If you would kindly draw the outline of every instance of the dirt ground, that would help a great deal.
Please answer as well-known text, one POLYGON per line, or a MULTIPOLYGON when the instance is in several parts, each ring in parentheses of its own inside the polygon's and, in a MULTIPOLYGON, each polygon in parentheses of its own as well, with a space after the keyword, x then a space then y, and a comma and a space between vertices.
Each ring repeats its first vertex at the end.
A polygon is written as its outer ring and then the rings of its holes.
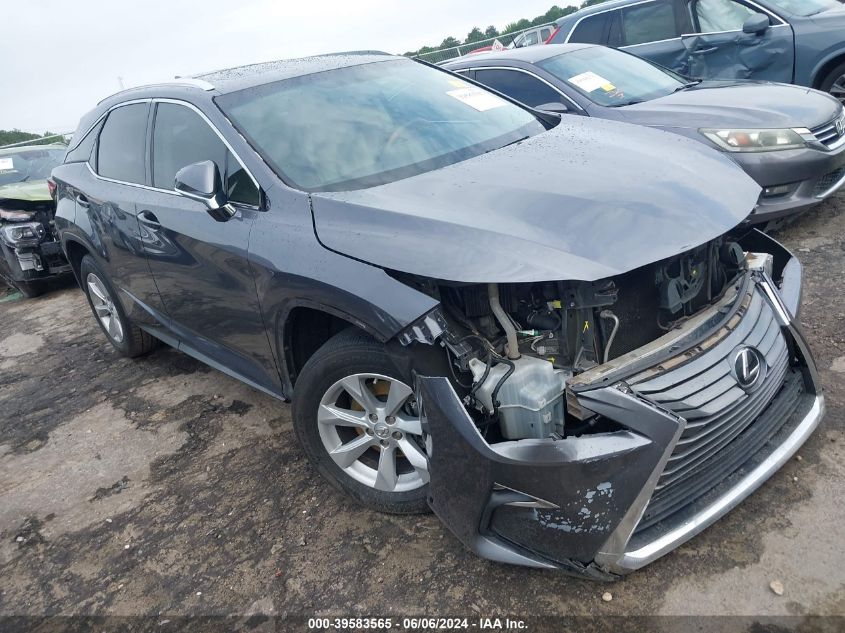
POLYGON ((797 457, 735 511, 683 547, 641 571, 610 585, 486 562, 463 549, 434 516, 400 517, 370 513, 337 494, 320 480, 301 455, 291 428, 290 407, 166 347, 139 361, 119 358, 97 328, 81 292, 69 283, 36 300, 0 300, 0 615, 86 614, 107 615, 449 615, 589 615, 628 614, 845 615, 845 260, 845 195, 840 195, 777 234, 805 264, 804 323, 825 383, 828 410, 825 420, 797 457), (774 579, 785 587, 780 597, 769 586, 774 579))

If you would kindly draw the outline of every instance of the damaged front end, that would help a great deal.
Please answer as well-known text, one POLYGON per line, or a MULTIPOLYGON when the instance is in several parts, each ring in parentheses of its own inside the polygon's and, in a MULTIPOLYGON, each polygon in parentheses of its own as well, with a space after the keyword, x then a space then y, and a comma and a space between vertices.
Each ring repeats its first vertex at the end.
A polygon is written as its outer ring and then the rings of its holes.
POLYGON ((0 276, 16 287, 31 286, 55 276, 71 272, 70 267, 61 250, 60 245, 56 238, 54 222, 55 205, 52 200, 40 201, 0 198, 0 276))
POLYGON ((450 377, 417 377, 417 389, 428 446, 431 508, 468 548, 489 559, 607 579, 640 568, 683 543, 729 511, 789 459, 819 423, 824 407, 813 359, 795 322, 801 295, 801 265, 778 243, 755 230, 741 235, 721 237, 682 254, 603 281, 496 285, 450 284, 401 275, 403 280, 438 298, 441 306, 402 333, 400 343, 442 346, 449 362, 450 377))

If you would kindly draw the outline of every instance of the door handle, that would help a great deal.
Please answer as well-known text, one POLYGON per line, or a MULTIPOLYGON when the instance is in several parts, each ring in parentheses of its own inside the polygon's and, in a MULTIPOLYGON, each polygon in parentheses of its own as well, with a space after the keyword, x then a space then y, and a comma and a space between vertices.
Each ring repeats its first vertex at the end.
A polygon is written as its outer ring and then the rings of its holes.
POLYGON ((138 221, 152 228, 157 228, 162 227, 156 216, 152 212, 148 211, 142 211, 137 214, 138 221))
POLYGON ((89 207, 89 202, 86 196, 80 193, 75 196, 75 200, 77 204, 78 204, 82 207, 85 208, 89 207))
POLYGON ((714 47, 704 48, 703 47, 694 49, 693 52, 695 54, 708 54, 714 52, 718 50, 718 46, 712 46, 714 47))

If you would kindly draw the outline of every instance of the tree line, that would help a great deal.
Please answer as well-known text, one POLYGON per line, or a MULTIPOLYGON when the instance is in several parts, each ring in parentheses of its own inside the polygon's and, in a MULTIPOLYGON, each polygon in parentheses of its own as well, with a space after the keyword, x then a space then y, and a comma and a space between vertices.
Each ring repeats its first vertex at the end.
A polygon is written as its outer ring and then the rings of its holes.
POLYGON ((424 46, 418 50, 406 52, 405 55, 411 57, 435 51, 499 37, 527 29, 531 27, 551 23, 560 18, 592 5, 600 3, 607 0, 586 0, 579 6, 567 6, 562 8, 556 5, 552 6, 545 14, 538 16, 531 20, 524 18, 506 25, 501 31, 492 25, 483 30, 476 26, 469 32, 464 40, 459 40, 452 36, 447 37, 437 46, 424 46))
POLYGON ((0 130, 0 146, 29 141, 36 141, 46 137, 55 136, 55 133, 48 131, 41 135, 24 132, 17 129, 11 130, 0 130))

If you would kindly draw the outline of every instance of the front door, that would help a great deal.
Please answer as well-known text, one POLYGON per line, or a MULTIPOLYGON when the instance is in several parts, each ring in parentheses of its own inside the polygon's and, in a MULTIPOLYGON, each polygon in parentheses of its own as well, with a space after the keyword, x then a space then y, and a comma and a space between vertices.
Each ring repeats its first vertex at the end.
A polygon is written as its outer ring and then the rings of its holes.
POLYGON ((149 266, 182 348, 223 369, 228 370, 258 387, 278 391, 279 379, 261 316, 251 267, 247 257, 251 227, 259 211, 259 188, 210 123, 196 110, 183 102, 156 102, 151 139, 151 183, 154 190, 137 206, 138 220, 147 237, 144 244, 149 266), (175 174, 184 166, 206 160, 212 160, 218 167, 235 214, 229 221, 219 223, 208 214, 203 203, 183 197, 174 191, 175 174))
POLYGON ((794 60, 793 28, 776 17, 770 16, 770 27, 762 33, 743 33, 743 24, 751 17, 762 11, 758 8, 737 0, 691 0, 689 7, 695 33, 684 36, 683 41, 688 54, 689 64, 688 74, 694 77, 712 79, 749 79, 789 83, 793 82, 794 60))
POLYGON ((678 0, 655 0, 625 7, 613 12, 608 35, 609 45, 617 47, 683 74, 687 71, 687 55, 681 35, 689 30, 689 19, 683 3, 678 0))

